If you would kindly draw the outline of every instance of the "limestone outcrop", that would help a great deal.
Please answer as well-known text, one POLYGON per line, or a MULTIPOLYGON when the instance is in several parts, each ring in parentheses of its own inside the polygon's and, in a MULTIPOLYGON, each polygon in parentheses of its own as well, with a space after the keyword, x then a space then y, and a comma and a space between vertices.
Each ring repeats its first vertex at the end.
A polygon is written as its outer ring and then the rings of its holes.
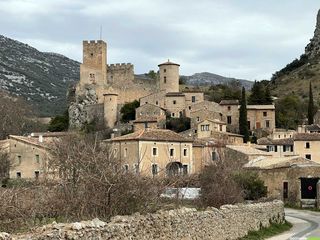
POLYGON ((320 9, 318 12, 317 18, 316 29, 315 29, 313 38, 311 39, 309 44, 307 45, 305 49, 305 54, 309 57, 307 58, 312 59, 318 56, 319 56, 320 52, 320 9))

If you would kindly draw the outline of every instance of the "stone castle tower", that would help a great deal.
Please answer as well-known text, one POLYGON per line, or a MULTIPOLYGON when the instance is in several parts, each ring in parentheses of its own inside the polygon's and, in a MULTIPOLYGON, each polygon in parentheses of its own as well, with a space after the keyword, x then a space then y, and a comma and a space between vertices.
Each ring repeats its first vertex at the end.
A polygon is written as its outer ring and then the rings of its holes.
POLYGON ((110 92, 104 94, 104 122, 106 127, 113 128, 115 125, 117 121, 117 113, 118 99, 118 95, 119 94, 110 92))
POLYGON ((83 62, 80 66, 80 80, 77 91, 81 91, 86 85, 92 86, 96 91, 98 98, 98 102, 101 103, 103 102, 103 90, 107 85, 107 60, 106 43, 101 40, 96 41, 83 41, 83 62))
POLYGON ((160 91, 171 92, 179 92, 179 69, 180 65, 169 61, 169 58, 168 61, 164 63, 158 65, 159 69, 159 89, 160 91))

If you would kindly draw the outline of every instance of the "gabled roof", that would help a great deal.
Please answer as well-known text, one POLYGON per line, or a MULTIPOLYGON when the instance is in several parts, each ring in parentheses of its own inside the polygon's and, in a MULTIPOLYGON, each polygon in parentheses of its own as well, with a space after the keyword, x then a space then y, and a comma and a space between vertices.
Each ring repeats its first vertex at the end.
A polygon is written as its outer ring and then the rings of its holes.
POLYGON ((222 105, 239 105, 239 101, 235 99, 231 99, 233 100, 221 100, 219 104, 222 105))
POLYGON ((154 141, 175 142, 193 142, 193 140, 189 138, 187 138, 181 135, 170 130, 164 129, 144 129, 133 133, 107 140, 108 141, 124 141, 137 140, 154 141))
POLYGON ((165 96, 168 97, 174 96, 178 97, 182 97, 186 95, 185 94, 181 92, 168 92, 168 94, 167 92, 165 96))
POLYGON ((317 124, 311 124, 313 125, 308 125, 305 127, 308 131, 313 132, 311 131, 316 131, 320 132, 320 126, 317 124))
POLYGON ((281 168, 300 167, 320 167, 320 164, 302 157, 298 156, 277 157, 267 157, 263 156, 257 158, 250 161, 246 164, 245 163, 244 168, 263 169, 272 169, 281 168))
POLYGON ((9 139, 12 139, 23 143, 32 145, 38 147, 46 149, 49 149, 49 143, 52 142, 52 138, 43 138, 43 140, 41 143, 38 138, 32 137, 19 136, 13 135, 9 135, 9 139))
POLYGON ((137 108, 141 108, 149 106, 155 107, 160 109, 164 111, 165 111, 167 110, 157 105, 149 103, 147 103, 142 105, 141 105, 137 108))
POLYGON ((319 141, 320 139, 320 133, 298 133, 293 136, 294 141, 319 141))
POLYGON ((222 124, 226 125, 226 122, 224 122, 218 119, 206 119, 198 123, 199 124, 204 123, 202 122, 208 121, 214 123, 222 124))
POLYGON ((294 142, 293 138, 276 139, 273 139, 265 137, 263 138, 261 138, 257 140, 257 143, 260 145, 293 145, 294 143, 294 142))
POLYGON ((169 58, 168 61, 160 64, 157 66, 159 67, 163 65, 174 65, 181 66, 179 64, 175 63, 169 61, 169 58))
POLYGON ((251 146, 247 145, 227 145, 227 148, 234 150, 247 155, 268 156, 272 156, 272 153, 267 152, 259 150, 251 146))
POLYGON ((247 110, 274 110, 275 108, 276 107, 272 104, 268 105, 247 105, 247 110))

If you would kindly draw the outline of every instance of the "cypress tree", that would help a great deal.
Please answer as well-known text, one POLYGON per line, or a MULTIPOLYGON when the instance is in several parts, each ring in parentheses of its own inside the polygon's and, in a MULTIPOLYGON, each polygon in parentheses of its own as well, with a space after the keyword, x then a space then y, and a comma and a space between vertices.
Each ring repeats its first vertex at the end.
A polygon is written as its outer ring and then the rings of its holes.
POLYGON ((311 82, 310 80, 309 87, 309 94, 308 111, 308 124, 310 125, 314 123, 314 111, 315 113, 313 98, 312 87, 311 82))
POLYGON ((240 105, 239 116, 239 128, 240 134, 244 136, 244 142, 246 143, 249 139, 249 133, 247 117, 247 108, 245 88, 243 86, 242 91, 242 93, 240 105))

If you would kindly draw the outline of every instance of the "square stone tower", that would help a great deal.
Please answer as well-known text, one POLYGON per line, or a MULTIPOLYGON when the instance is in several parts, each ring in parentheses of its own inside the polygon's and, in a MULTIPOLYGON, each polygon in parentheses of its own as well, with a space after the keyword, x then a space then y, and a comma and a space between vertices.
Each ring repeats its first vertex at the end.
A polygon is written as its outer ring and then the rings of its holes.
MULTIPOLYGON (((79 86, 82 90, 85 85, 89 85, 94 86, 95 89, 98 90, 97 94, 99 95, 99 89, 103 89, 107 84, 107 43, 101 40, 96 41, 92 40, 93 41, 83 41, 83 62, 80 66, 80 81, 79 86)), ((103 102, 102 98, 99 102, 103 102)))

